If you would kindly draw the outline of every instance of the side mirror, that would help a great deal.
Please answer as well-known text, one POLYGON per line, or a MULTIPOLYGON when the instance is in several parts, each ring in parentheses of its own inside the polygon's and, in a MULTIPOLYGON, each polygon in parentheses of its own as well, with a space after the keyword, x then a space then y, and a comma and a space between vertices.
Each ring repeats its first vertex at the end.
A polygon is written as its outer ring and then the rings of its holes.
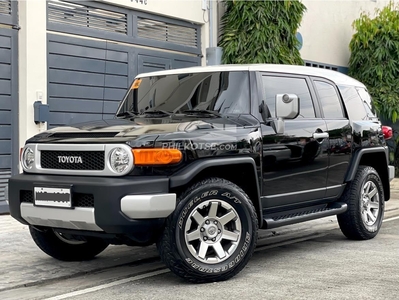
POLYGON ((276 117, 279 118, 288 119, 292 119, 296 118, 299 114, 299 99, 297 95, 293 94, 277 94, 276 97, 276 117))
POLYGON ((269 109, 267 105, 266 105, 264 101, 263 100, 259 106, 259 113, 261 114, 262 118, 265 123, 267 122, 270 117, 271 119, 271 114, 269 109))

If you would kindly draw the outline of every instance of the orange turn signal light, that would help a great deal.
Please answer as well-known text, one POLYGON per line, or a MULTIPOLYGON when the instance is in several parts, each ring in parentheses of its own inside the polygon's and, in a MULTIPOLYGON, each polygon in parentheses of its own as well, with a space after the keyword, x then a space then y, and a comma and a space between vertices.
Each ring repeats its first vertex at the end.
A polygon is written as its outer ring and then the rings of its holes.
POLYGON ((131 89, 138 89, 142 81, 142 79, 138 78, 139 79, 135 79, 131 87, 131 89))
POLYGON ((180 162, 182 158, 182 152, 177 149, 167 149, 154 148, 150 149, 132 149, 133 154, 134 158, 134 165, 161 165, 172 164, 180 162))

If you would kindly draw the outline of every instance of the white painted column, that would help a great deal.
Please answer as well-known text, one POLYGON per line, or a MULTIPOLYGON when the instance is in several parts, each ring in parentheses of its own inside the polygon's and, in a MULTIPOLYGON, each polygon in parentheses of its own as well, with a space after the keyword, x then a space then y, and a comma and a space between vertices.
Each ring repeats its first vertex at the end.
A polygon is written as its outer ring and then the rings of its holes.
POLYGON ((46 1, 42 0, 18 0, 19 10, 19 24, 20 28, 19 35, 19 121, 19 146, 22 147, 27 139, 45 129, 46 124, 36 125, 34 121, 34 111, 33 104, 38 98, 40 92, 42 95, 41 103, 47 103, 47 47, 46 24, 47 15, 46 14, 46 1))

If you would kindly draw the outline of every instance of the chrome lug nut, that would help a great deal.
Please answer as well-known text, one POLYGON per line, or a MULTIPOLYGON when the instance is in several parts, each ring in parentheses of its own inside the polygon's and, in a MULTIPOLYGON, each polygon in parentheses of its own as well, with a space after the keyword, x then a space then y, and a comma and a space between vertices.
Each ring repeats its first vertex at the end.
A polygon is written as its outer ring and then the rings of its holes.
POLYGON ((209 220, 206 220, 205 223, 206 224, 208 225, 210 222, 209 220))
POLYGON ((218 231, 219 235, 221 232, 221 230, 219 228, 218 231))
POLYGON ((209 239, 207 238, 209 237, 205 236, 203 237, 204 241, 207 241, 209 239))
POLYGON ((200 230, 202 232, 204 232, 205 230, 202 226, 200 230))
POLYGON ((217 225, 218 223, 217 219, 216 221, 215 219, 214 224, 217 225))
POLYGON ((212 241, 215 242, 216 240, 216 238, 213 238, 212 241))

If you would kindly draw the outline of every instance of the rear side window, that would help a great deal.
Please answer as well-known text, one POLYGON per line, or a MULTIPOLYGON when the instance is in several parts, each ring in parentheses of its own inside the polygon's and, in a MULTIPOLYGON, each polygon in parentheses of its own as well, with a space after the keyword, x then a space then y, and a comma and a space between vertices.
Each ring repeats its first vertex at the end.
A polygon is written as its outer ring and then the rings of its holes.
POLYGON ((299 97, 300 107, 300 115, 296 118, 315 118, 315 113, 311 96, 306 80, 303 78, 283 77, 271 76, 263 75, 262 78, 264 90, 265 97, 265 101, 269 109, 272 116, 275 117, 275 108, 276 94, 295 94, 299 97))
POLYGON ((371 119, 377 118, 376 114, 372 106, 370 94, 363 88, 356 88, 359 95, 362 100, 364 107, 367 113, 367 116, 371 119))
POLYGON ((315 81, 315 86, 319 96, 322 105, 322 109, 324 113, 324 118, 343 118, 344 116, 343 110, 342 106, 341 101, 334 86, 331 84, 321 81, 315 81))
POLYGON ((368 111, 367 113, 366 108, 358 92, 355 87, 351 86, 338 86, 339 89, 343 98, 349 117, 352 120, 366 120, 368 116, 368 111))

